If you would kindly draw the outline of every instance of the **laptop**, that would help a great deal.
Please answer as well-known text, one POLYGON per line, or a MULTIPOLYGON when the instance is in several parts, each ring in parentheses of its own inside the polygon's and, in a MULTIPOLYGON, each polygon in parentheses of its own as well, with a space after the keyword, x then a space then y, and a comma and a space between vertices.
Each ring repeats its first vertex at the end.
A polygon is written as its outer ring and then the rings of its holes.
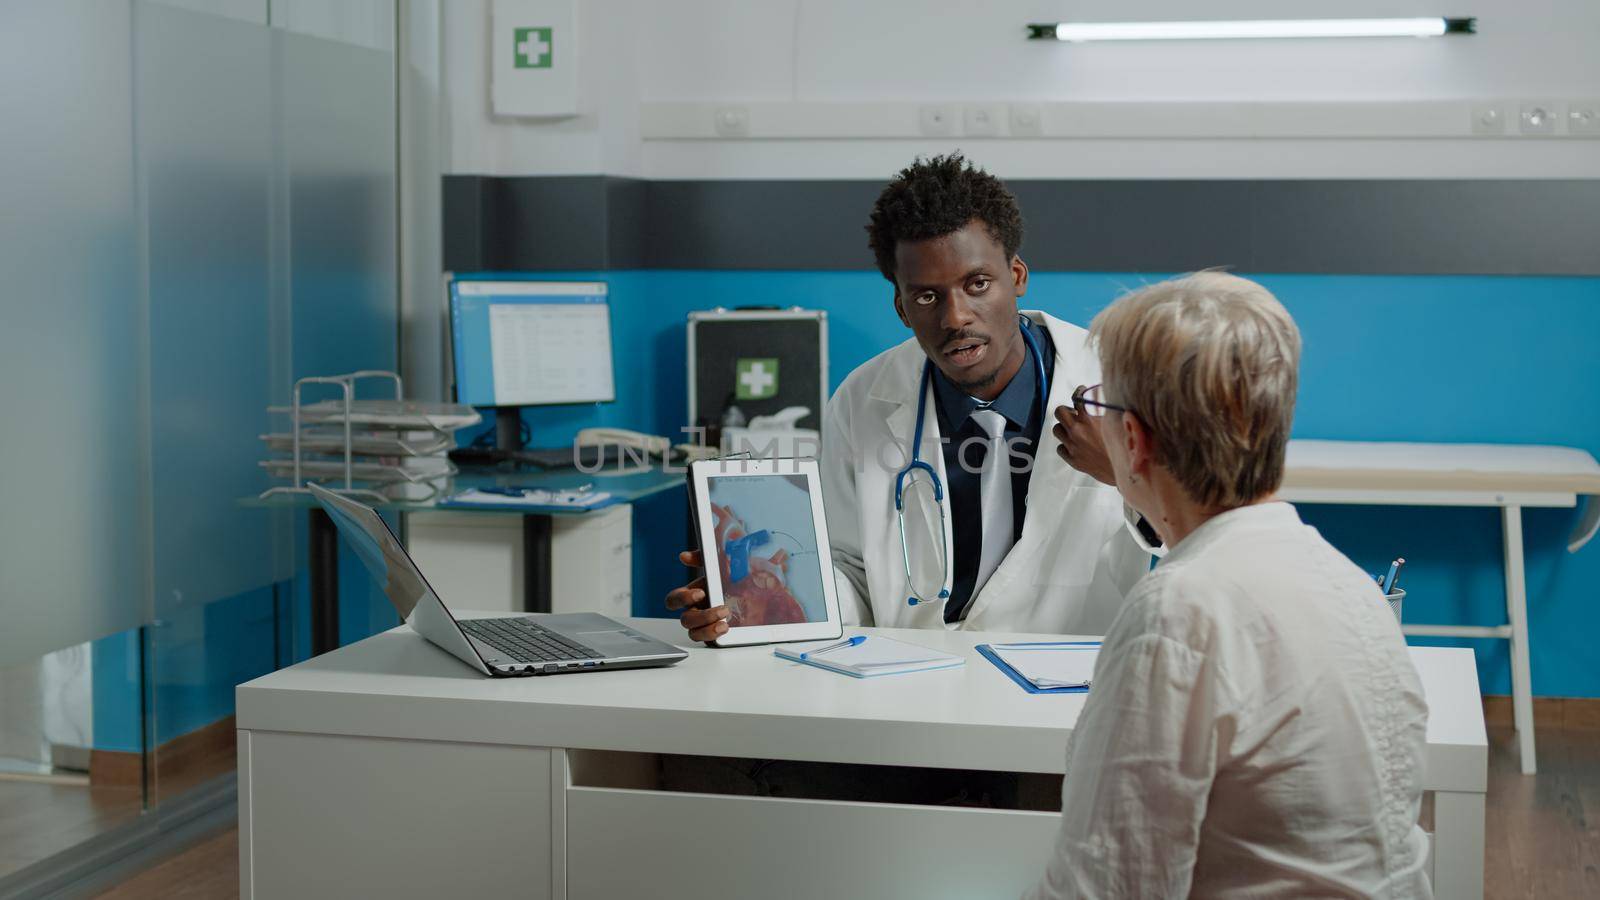
POLYGON ((687 652, 599 614, 583 613, 458 620, 442 602, 388 526, 373 509, 315 484, 308 487, 383 590, 402 619, 423 637, 480 672, 497 678, 672 665, 687 657, 687 652))

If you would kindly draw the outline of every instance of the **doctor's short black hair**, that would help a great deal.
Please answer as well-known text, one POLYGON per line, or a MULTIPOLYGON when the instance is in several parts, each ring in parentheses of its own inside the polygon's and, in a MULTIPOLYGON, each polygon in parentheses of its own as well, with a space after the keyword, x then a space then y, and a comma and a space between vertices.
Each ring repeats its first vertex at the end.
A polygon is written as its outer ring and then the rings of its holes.
POLYGON ((917 159, 892 179, 876 200, 866 228, 878 268, 889 282, 896 285, 895 251, 898 242, 937 238, 956 232, 975 220, 982 221, 993 238, 1003 247, 1008 261, 1017 254, 1023 240, 1023 221, 1015 199, 1002 181, 969 163, 958 151, 948 155, 917 159))

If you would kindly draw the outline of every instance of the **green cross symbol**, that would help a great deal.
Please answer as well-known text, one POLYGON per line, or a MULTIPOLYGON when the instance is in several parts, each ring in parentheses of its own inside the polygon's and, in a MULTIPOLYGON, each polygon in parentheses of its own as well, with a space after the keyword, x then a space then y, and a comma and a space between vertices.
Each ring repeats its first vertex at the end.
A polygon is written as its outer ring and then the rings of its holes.
POLYGON ((774 397, 778 392, 779 359, 773 358, 739 358, 736 364, 736 386, 735 395, 737 400, 759 400, 774 397))
POLYGON ((514 33, 514 68, 551 68, 553 59, 553 28, 515 28, 514 33))

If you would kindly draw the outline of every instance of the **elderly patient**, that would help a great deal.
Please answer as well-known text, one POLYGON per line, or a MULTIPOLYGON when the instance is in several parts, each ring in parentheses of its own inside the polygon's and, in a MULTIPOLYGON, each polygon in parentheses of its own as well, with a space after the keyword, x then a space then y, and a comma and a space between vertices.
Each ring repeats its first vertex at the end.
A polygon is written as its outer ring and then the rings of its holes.
POLYGON ((1267 290, 1248 280, 1210 271, 1149 287, 1120 299, 1092 324, 1106 382, 1083 393, 1083 409, 1097 418, 1123 497, 1157 529, 1170 552, 1135 586, 1105 639, 1090 693, 1068 746, 1062 824, 1053 856, 1034 897, 1427 897, 1432 893, 1424 875, 1425 837, 1417 825, 1426 712, 1419 682, 1396 622, 1373 581, 1273 495, 1281 481, 1296 394, 1300 336, 1288 313, 1267 290))

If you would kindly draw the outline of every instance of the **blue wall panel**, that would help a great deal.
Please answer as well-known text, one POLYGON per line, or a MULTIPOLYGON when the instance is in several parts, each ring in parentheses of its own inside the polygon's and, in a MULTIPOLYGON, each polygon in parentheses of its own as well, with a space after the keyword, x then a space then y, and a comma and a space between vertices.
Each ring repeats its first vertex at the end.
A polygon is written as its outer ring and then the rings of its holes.
MULTIPOLYGON (((1309 438, 1565 444, 1600 453, 1600 365, 1588 344, 1600 331, 1600 278, 1274 275, 1258 278, 1279 296, 1299 322, 1306 342, 1295 436, 1309 438)), ((619 401, 609 404, 528 410, 536 445, 559 445, 586 425, 607 424, 675 435, 686 419, 684 321, 690 310, 753 304, 797 305, 829 311, 832 386, 860 362, 910 335, 893 313, 888 285, 876 272, 650 271, 540 273, 541 277, 606 280, 611 288, 619 401)), ((1504 621, 1499 515, 1494 511, 1307 506, 1302 513, 1357 562, 1376 571, 1396 554, 1408 557, 1406 620, 1497 625, 1504 621)), ((1525 513, 1534 692, 1549 696, 1600 696, 1600 676, 1580 643, 1600 616, 1593 599, 1600 580, 1600 546, 1567 555, 1563 540, 1578 517, 1575 510, 1532 510, 1525 513)), ((683 541, 683 496, 675 491, 636 509, 635 612, 661 615, 660 598, 683 574, 673 555, 683 541)), ((1025 304, 1081 324, 1127 289, 1161 278, 1160 274, 1034 272, 1025 304)), ((1485 691, 1510 692, 1504 641, 1476 641, 1485 691)))
POLYGON ((95 640, 92 644, 92 712, 94 749, 134 753, 142 752, 143 744, 140 696, 141 682, 139 651, 140 629, 136 628, 95 640))

